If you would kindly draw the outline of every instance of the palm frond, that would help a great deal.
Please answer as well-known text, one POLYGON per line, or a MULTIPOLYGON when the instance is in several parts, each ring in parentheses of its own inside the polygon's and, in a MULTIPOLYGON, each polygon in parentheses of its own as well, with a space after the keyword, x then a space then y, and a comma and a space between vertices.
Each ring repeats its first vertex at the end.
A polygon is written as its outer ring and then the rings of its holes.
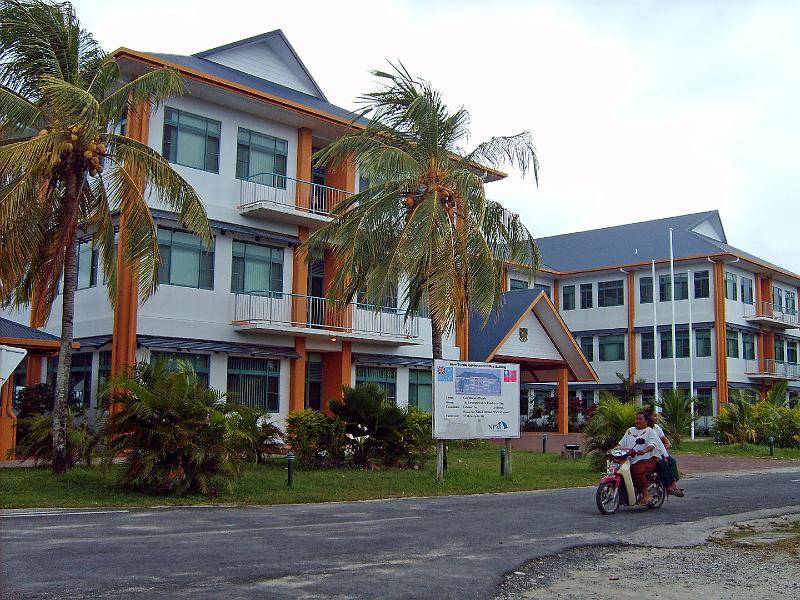
POLYGON ((10 129, 13 130, 23 132, 28 129, 37 129, 45 124, 44 117, 40 107, 14 91, 0 84, 0 130, 6 131, 10 129))

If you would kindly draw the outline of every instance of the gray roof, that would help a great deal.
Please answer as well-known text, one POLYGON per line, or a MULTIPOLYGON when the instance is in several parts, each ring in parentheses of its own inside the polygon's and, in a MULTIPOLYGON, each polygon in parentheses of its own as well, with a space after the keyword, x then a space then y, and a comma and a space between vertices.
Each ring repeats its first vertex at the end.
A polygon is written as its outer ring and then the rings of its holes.
POLYGON ((183 350, 190 350, 245 354, 250 356, 276 358, 286 358, 295 359, 300 357, 293 347, 283 346, 275 346, 245 343, 167 337, 144 335, 137 335, 137 345, 149 348, 183 350))
POLYGON ((565 272, 595 269, 648 262, 652 260, 667 260, 669 256, 669 229, 673 228, 673 251, 676 259, 725 253, 732 253, 776 270, 785 270, 728 244, 723 231, 721 236, 724 241, 718 241, 691 230, 707 220, 722 227, 718 211, 714 210, 641 222, 541 238, 537 240, 541 252, 543 265, 558 271, 565 272))
POLYGON ((180 65, 185 67, 275 96, 349 121, 356 120, 357 115, 351 111, 337 106, 317 97, 255 76, 239 70, 223 65, 214 62, 198 56, 190 56, 156 53, 143 53, 148 55, 180 65))
POLYGON ((537 296, 542 292, 538 290, 529 289, 504 292, 503 297, 503 302, 497 303, 485 326, 483 317, 477 313, 472 313, 469 324, 469 361, 484 361, 500 343, 529 307, 537 296))
POLYGON ((59 337, 27 326, 2 317, 0 317, 0 338, 7 338, 37 340, 60 341, 59 337))

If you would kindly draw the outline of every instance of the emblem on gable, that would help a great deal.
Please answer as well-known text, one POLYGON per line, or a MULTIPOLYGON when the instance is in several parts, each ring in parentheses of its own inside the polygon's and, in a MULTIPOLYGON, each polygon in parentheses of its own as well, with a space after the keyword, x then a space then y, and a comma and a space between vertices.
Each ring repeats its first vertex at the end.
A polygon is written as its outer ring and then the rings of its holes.
POLYGON ((522 342, 527 342, 528 340, 528 328, 519 328, 519 340, 522 342))

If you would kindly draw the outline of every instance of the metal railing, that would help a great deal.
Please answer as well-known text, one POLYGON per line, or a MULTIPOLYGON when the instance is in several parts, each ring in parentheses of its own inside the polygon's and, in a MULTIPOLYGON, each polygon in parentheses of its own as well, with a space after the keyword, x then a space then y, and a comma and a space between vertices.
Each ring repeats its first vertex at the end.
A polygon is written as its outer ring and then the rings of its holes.
POLYGON ((377 312, 373 307, 352 302, 348 303, 335 302, 326 298, 285 293, 256 291, 248 293, 235 293, 234 325, 267 323, 375 335, 405 339, 419 338, 419 316, 407 316, 406 311, 389 307, 383 307, 377 312))
POLYGON ((800 321, 797 310, 789 309, 779 306, 767 301, 762 301, 749 305, 745 305, 744 314, 744 319, 765 318, 772 319, 796 327, 800 326, 800 321))
POLYGON ((800 365, 783 361, 779 361, 774 359, 756 359, 746 361, 745 373, 749 376, 769 377, 773 378, 791 380, 800 380, 800 365))
POLYGON ((337 204, 352 195, 351 192, 298 179, 275 173, 258 173, 240 181, 240 197, 239 210, 246 209, 260 203, 268 203, 324 216, 328 216, 337 204))

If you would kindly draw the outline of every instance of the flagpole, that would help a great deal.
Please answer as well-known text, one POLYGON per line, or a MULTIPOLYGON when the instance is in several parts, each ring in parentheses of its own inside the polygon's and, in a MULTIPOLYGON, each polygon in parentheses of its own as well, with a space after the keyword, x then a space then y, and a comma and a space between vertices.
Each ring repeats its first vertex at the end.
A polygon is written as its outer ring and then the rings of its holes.
POLYGON ((689 367, 690 387, 689 387, 691 414, 691 439, 695 440, 695 419, 694 386, 693 361, 694 348, 693 339, 694 337, 692 328, 693 326, 692 312, 693 292, 693 275, 690 269, 687 274, 688 298, 689 344, 689 367))
POLYGON ((673 243, 673 228, 669 228, 670 269, 671 304, 671 334, 673 370, 673 391, 677 389, 677 367, 676 344, 675 302, 675 289, 674 266, 673 243))
POLYGON ((651 260, 651 267, 652 291, 653 315, 653 332, 654 354, 654 404, 658 412, 658 374, 659 352, 660 345, 658 340, 657 325, 656 279, 655 260, 651 260))

